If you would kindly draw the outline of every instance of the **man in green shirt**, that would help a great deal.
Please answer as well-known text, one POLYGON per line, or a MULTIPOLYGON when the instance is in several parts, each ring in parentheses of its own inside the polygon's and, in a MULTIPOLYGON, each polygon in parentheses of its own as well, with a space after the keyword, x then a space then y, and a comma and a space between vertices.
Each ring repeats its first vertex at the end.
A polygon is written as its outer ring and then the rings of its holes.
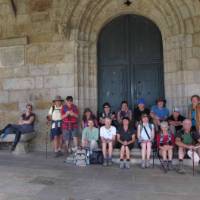
POLYGON ((99 137, 99 129, 95 127, 94 126, 94 121, 91 119, 89 119, 88 122, 88 127, 84 128, 82 134, 82 147, 86 147, 91 149, 89 150, 93 150, 98 148, 98 142, 97 144, 99 137))
POLYGON ((178 173, 184 174, 185 172, 185 170, 183 168, 183 160, 187 151, 190 150, 195 150, 193 151, 200 150, 195 148, 198 145, 200 145, 200 134, 192 131, 192 123, 190 119, 185 119, 183 122, 183 129, 178 132, 176 138, 175 142, 178 147, 179 165, 178 173))

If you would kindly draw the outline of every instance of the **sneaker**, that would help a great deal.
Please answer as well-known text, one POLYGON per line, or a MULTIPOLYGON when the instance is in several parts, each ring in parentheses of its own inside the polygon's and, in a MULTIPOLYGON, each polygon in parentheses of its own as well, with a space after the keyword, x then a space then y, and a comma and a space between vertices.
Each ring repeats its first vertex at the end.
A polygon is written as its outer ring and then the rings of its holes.
POLYGON ((145 160, 142 160, 141 164, 141 168, 144 169, 145 167, 145 160))
POLYGON ((59 157, 59 152, 55 152, 54 156, 55 158, 59 157))
MULTIPOLYGON (((164 170, 166 170, 167 172, 168 168, 168 161, 164 160, 163 163, 164 170)), ((161 160, 161 162, 162 162, 162 161, 161 160)))
POLYGON ((64 155, 62 151, 58 151, 59 155, 59 156, 63 156, 64 155))
POLYGON ((108 161, 108 166, 111 166, 112 164, 112 160, 110 158, 108 161))
POLYGON ((181 162, 180 161, 179 166, 177 170, 178 173, 181 174, 185 174, 186 173, 183 167, 183 162, 181 162))
POLYGON ((107 160, 104 159, 103 164, 104 167, 108 166, 107 160))
POLYGON ((180 174, 185 174, 186 173, 184 169, 182 168, 178 168, 177 172, 180 174))
POLYGON ((120 161, 120 169, 123 169, 124 167, 124 161, 122 161, 124 160, 120 161))
POLYGON ((126 169, 130 169, 130 161, 126 161, 125 163, 125 167, 126 169))
POLYGON ((11 145, 9 149, 10 152, 13 152, 14 151, 16 147, 13 145, 11 145))
POLYGON ((168 162, 168 168, 169 170, 173 170, 173 165, 171 160, 169 161, 168 162))
POLYGON ((146 166, 145 164, 146 168, 149 168, 151 165, 150 160, 146 160, 146 164, 145 162, 146 166))

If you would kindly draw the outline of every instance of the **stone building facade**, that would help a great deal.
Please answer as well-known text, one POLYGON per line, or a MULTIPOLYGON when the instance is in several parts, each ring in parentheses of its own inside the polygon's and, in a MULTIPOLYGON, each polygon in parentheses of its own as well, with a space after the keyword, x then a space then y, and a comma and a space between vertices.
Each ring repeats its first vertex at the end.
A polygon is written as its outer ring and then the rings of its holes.
POLYGON ((63 96, 72 95, 82 111, 84 107, 90 106, 93 110, 97 110, 97 66, 97 43, 99 34, 102 28, 109 22, 118 16, 125 14, 133 14, 143 16, 153 21, 161 31, 163 46, 165 95, 170 109, 175 105, 181 108, 185 114, 189 103, 189 97, 193 94, 200 94, 200 0, 132 0, 132 4, 129 6, 124 5, 124 0, 15 0, 16 10, 16 17, 13 11, 11 1, 9 0, 0 0, 0 126, 2 127, 8 122, 14 122, 26 103, 32 101, 37 115, 37 128, 38 136, 34 143, 34 148, 40 150, 44 150, 44 141, 47 131, 45 124, 45 116, 53 98, 57 93, 63 96))

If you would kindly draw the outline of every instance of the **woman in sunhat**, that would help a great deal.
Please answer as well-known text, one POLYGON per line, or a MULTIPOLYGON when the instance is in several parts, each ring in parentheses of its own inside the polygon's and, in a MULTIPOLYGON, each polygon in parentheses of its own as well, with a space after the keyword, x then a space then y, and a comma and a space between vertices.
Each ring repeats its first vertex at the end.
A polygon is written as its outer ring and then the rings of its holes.
POLYGON ((62 119, 61 112, 63 100, 62 100, 61 96, 56 96, 53 101, 53 104, 50 109, 47 117, 48 121, 51 121, 51 139, 53 142, 53 146, 55 154, 55 157, 58 157, 62 155, 62 150, 61 152, 62 144, 62 132, 61 125, 62 119))

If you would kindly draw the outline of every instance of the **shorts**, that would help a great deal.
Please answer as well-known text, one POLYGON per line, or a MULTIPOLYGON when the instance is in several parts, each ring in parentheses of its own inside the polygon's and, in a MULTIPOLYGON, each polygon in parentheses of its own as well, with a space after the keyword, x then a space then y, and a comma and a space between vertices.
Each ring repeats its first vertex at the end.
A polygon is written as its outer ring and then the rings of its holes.
POLYGON ((59 136, 62 135, 62 129, 59 127, 51 129, 50 139, 53 140, 55 136, 59 136))
MULTIPOLYGON (((127 145, 130 150, 134 147, 134 144, 130 144, 128 145, 127 145)), ((118 146, 121 150, 121 147, 124 146, 120 143, 118 143, 118 146)))
POLYGON ((67 141, 71 140, 75 137, 78 137, 79 133, 78 135, 78 129, 69 130, 63 129, 63 137, 65 141, 67 141))

